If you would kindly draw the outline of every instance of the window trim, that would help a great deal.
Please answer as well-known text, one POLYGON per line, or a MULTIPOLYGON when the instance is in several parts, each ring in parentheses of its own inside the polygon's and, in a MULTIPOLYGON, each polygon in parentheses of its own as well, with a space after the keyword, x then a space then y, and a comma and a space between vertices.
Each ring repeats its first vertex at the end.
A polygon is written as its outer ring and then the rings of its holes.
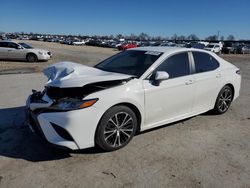
POLYGON ((159 63, 154 69, 155 70, 153 70, 143 79, 146 80, 151 80, 150 78, 156 69, 163 63, 168 59, 172 57, 173 56, 184 53, 187 53, 188 54, 189 68, 189 74, 187 75, 176 77, 167 79, 170 80, 186 76, 189 76, 193 74, 192 71, 193 71, 192 68, 193 70, 193 65, 192 65, 190 60, 191 56, 190 55, 191 51, 183 51, 181 52, 177 52, 172 54, 168 56, 159 63))
POLYGON ((199 51, 193 51, 191 52, 192 60, 192 64, 194 65, 192 65, 194 69, 192 70, 194 71, 193 74, 201 74, 209 72, 212 72, 216 70, 220 67, 220 64, 218 60, 212 55, 208 53, 199 51), (196 72, 196 69, 194 57, 193 53, 196 52, 209 55, 211 57, 215 60, 216 60, 216 61, 218 65, 219 66, 215 69, 207 71, 201 72, 196 72))

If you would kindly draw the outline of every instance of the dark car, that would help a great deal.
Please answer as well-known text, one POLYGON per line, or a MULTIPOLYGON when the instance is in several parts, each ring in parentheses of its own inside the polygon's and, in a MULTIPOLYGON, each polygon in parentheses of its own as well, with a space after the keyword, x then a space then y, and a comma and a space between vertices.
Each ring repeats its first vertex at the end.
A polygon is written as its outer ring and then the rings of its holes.
POLYGON ((86 41, 85 45, 92 46, 101 46, 101 41, 99 40, 91 40, 87 42, 86 41))

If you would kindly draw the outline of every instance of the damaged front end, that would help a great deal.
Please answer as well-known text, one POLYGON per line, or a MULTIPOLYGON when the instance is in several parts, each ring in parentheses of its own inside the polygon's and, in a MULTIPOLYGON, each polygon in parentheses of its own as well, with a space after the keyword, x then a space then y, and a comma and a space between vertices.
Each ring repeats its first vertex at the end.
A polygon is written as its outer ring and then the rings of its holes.
POLYGON ((84 100, 86 96, 99 91, 122 85, 126 83, 133 78, 131 75, 127 75, 116 73, 106 72, 95 68, 77 64, 69 62, 62 62, 50 66, 44 70, 44 74, 48 77, 48 81, 46 84, 44 91, 41 92, 33 90, 33 94, 29 98, 27 102, 28 108, 32 110, 39 109, 39 111, 57 111, 61 110, 64 111, 73 110, 81 108, 85 108, 93 105, 98 99, 84 100))
POLYGON ((125 79, 121 80, 118 80, 106 81, 88 84, 81 87, 71 87, 63 88, 50 86, 46 86, 44 91, 51 99, 56 100, 63 98, 73 98, 82 99, 86 97, 88 95, 92 93, 96 92, 113 87, 117 86, 122 85, 128 82, 131 79, 125 79))
MULTIPOLYGON (((131 75, 127 75, 107 72, 97 69, 73 63, 67 63, 63 62, 51 66, 44 70, 44 73, 48 78, 45 88, 42 92, 33 90, 31 95, 28 98, 26 103, 27 109, 27 114, 26 123, 32 131, 45 138, 49 142, 58 146, 64 146, 73 149, 78 149, 80 148, 77 143, 81 136, 79 136, 74 126, 79 127, 78 122, 76 123, 68 124, 77 116, 84 120, 88 119, 94 112, 95 108, 88 108, 95 104, 100 99, 87 97, 88 96, 93 93, 123 85, 133 78, 131 75), (86 109, 83 114, 79 109, 86 109)), ((84 136, 89 146, 93 146, 93 142, 91 134, 87 134, 84 136)), ((96 119, 92 119, 88 121, 97 121, 96 119)), ((91 126, 90 130, 94 133, 91 126)), ((97 122, 92 122, 92 124, 96 124, 97 122)))

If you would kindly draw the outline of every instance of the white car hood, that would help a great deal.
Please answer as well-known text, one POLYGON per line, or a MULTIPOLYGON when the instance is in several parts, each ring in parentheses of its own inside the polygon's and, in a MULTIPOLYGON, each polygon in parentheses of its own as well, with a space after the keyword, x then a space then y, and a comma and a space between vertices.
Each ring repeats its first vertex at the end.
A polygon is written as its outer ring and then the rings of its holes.
POLYGON ((81 87, 87 84, 105 81, 118 80, 129 79, 127 78, 133 77, 132 75, 128 75, 124 74, 108 72, 95 68, 75 63, 71 62, 61 62, 51 65, 45 69, 44 69, 43 73, 47 76, 48 80, 46 84, 46 86, 50 86, 63 88, 76 87, 81 87))
POLYGON ((47 50, 35 48, 30 48, 32 49, 27 49, 31 52, 38 52, 47 53, 49 51, 47 50))

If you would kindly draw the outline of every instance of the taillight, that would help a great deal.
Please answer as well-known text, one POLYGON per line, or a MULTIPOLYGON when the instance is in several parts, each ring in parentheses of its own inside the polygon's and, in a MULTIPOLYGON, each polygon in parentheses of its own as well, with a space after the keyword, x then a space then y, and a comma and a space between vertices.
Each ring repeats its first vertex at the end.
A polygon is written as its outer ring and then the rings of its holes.
POLYGON ((237 71, 236 69, 236 74, 241 75, 241 72, 239 68, 237 71))

